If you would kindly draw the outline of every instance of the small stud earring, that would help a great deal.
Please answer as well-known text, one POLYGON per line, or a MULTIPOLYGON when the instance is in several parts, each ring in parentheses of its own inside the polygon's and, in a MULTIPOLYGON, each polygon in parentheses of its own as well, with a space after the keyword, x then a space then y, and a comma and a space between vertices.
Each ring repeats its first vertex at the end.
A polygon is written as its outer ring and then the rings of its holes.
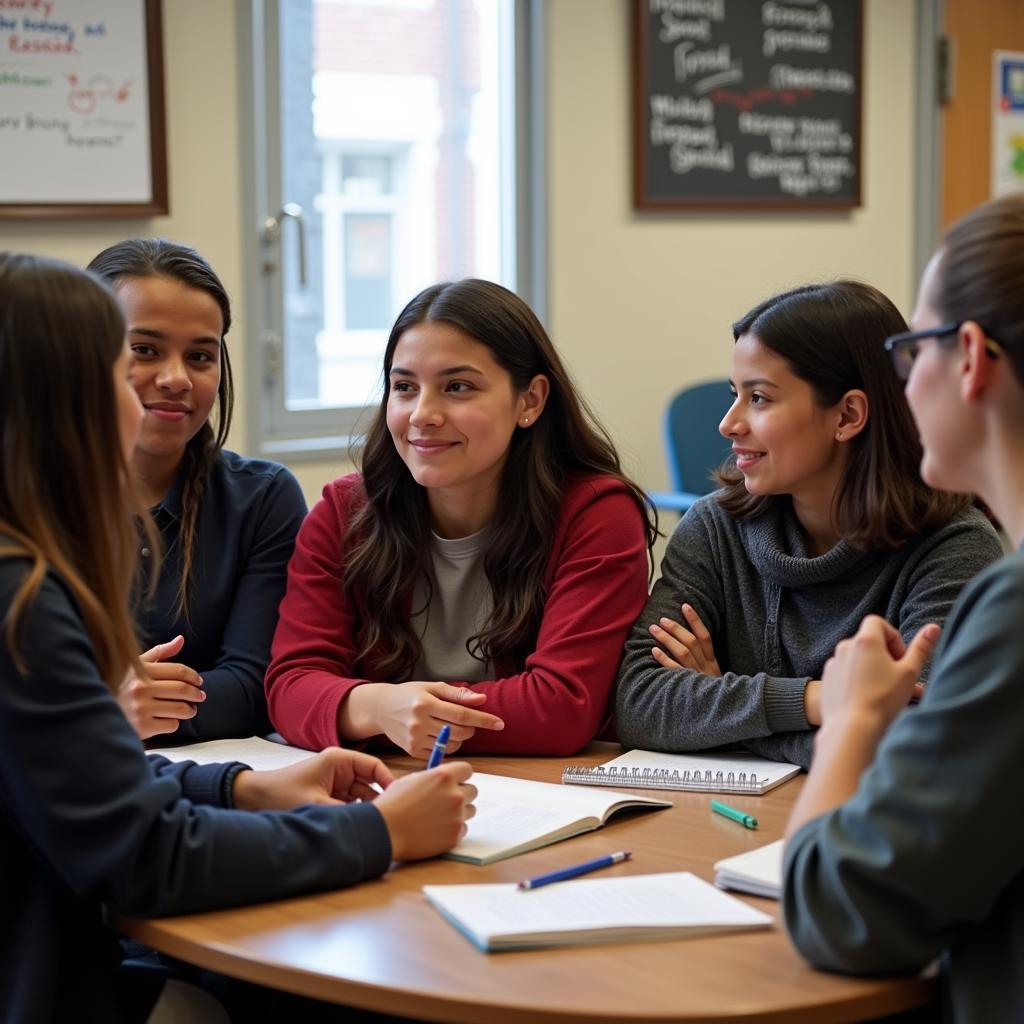
POLYGON ((524 417, 523 422, 524 426, 528 425, 529 421, 529 417, 524 417))

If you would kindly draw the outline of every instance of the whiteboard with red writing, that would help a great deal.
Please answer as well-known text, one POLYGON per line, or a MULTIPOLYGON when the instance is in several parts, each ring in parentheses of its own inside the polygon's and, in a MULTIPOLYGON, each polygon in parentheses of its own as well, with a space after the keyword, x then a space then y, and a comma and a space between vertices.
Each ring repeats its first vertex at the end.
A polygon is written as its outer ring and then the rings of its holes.
POLYGON ((167 212, 161 40, 159 0, 0 0, 0 216, 103 216, 148 215, 167 212))

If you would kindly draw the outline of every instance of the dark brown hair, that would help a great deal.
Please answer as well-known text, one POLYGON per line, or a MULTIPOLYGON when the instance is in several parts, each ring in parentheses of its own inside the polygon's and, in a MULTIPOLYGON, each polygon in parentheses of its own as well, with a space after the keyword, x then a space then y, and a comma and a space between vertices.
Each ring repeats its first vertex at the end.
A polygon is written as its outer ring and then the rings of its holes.
POLYGON ((220 349, 221 373, 215 413, 216 429, 208 419, 186 445, 182 461, 185 476, 182 497, 181 546, 182 568, 178 596, 178 613, 188 617, 188 600, 195 550, 200 506, 207 476, 225 443, 229 432, 233 410, 234 392, 230 360, 224 340, 231 324, 230 302, 225 288, 206 260, 193 248, 164 239, 136 238, 118 242, 99 253, 87 267, 115 287, 125 279, 160 277, 171 278, 188 287, 204 291, 214 299, 220 308, 223 323, 220 349))
MULTIPOLYGON (((785 360, 793 374, 809 383, 821 408, 831 408, 852 388, 865 391, 870 409, 865 427, 849 442, 846 463, 833 500, 840 535, 853 545, 864 550, 892 550, 918 534, 943 524, 968 503, 967 497, 940 493, 928 487, 920 478, 921 445, 901 385, 882 346, 886 336, 907 330, 906 322, 891 301, 872 286, 848 279, 796 288, 763 301, 732 326, 735 341, 748 333, 785 360)), ((737 518, 750 518, 763 514, 778 498, 773 495, 751 495, 746 489, 742 475, 731 460, 719 470, 718 479, 725 489, 717 498, 724 509, 737 518)))
POLYGON ((412 581, 431 578, 431 525, 425 489, 416 483, 397 451, 386 423, 390 372, 396 347, 405 330, 426 321, 450 324, 487 347, 497 362, 509 373, 514 388, 522 391, 537 374, 546 375, 551 389, 544 412, 530 428, 514 430, 500 486, 501 494, 483 567, 493 595, 493 610, 479 634, 466 642, 472 656, 499 664, 521 665, 534 648, 546 599, 544 575, 567 481, 573 474, 602 474, 616 478, 631 491, 645 519, 649 550, 657 534, 653 514, 641 489, 623 475, 614 445, 576 390, 543 326, 525 302, 507 289, 488 281, 470 279, 427 287, 404 308, 393 326, 384 355, 382 398, 366 438, 361 460, 366 500, 352 518, 347 534, 344 587, 373 613, 363 617, 359 635, 360 659, 374 651, 379 659, 376 667, 385 678, 407 679, 421 653, 421 643, 410 622, 408 604, 412 581))
POLYGON ((0 548, 2 556, 24 555, 31 563, 4 619, 6 643, 19 670, 26 670, 17 652, 17 624, 37 594, 48 570, 56 571, 71 590, 95 650, 98 669, 114 692, 130 667, 142 673, 128 602, 138 545, 131 515, 138 515, 149 538, 155 538, 153 527, 135 492, 122 452, 113 369, 124 345, 124 324, 119 306, 107 287, 90 275, 61 261, 0 253, 0 530, 13 540, 0 548))
POLYGON ((981 205, 964 216, 947 231, 940 245, 932 295, 926 297, 943 319, 953 322, 974 321, 1003 348, 1020 382, 1024 383, 1024 233, 1024 194, 1016 193, 981 205))

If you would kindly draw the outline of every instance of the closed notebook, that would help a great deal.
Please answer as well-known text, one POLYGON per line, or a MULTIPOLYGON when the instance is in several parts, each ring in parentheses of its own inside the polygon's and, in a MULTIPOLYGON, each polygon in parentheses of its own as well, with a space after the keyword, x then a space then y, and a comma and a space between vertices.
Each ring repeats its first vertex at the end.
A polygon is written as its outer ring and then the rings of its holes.
POLYGON ((718 861, 715 865, 715 884, 721 888, 728 888, 774 899, 780 899, 782 887, 782 872, 784 841, 779 840, 770 844, 718 861))
POLYGON ((770 760, 741 752, 718 756, 661 753, 636 749, 594 768, 571 766, 564 769, 562 779, 564 783, 620 787, 762 795, 801 772, 800 766, 770 760))
POLYGON ((586 790, 574 789, 555 784, 476 773, 470 781, 478 790, 475 815, 468 823, 468 833, 446 857, 482 865, 542 847, 600 827, 616 812, 631 808, 662 808, 671 806, 670 802, 649 797, 625 797, 621 794, 598 789, 586 790))
POLYGON ((688 872, 678 872, 599 879, 581 879, 523 891, 513 883, 472 885, 427 885, 422 891, 437 910, 484 952, 554 946, 701 936, 722 932, 770 927, 774 920, 688 872))

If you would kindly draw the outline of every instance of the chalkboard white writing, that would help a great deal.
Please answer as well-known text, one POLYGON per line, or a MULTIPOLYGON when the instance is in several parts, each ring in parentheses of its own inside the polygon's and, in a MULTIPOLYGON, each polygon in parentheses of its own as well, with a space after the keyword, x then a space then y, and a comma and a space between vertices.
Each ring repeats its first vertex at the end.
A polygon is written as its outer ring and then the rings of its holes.
POLYGON ((847 208, 860 204, 862 0, 634 0, 634 202, 639 208, 704 207, 759 208, 805 206, 847 208))

